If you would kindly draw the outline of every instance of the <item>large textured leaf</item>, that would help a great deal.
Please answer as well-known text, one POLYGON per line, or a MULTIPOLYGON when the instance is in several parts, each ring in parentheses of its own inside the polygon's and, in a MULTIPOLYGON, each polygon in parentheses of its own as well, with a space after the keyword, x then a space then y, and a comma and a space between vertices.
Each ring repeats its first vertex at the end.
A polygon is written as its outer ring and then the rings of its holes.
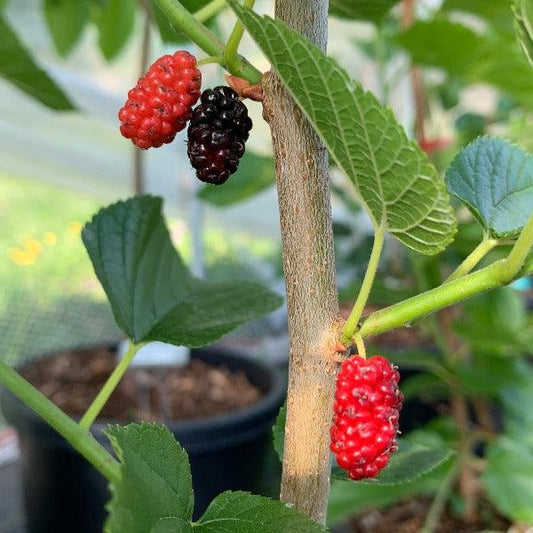
POLYGON ((455 230, 455 220, 444 185, 437 172, 414 142, 409 141, 403 128, 396 122, 390 109, 383 107, 371 93, 366 92, 333 60, 327 57, 302 36, 268 17, 261 17, 239 6, 234 0, 230 4, 270 61, 307 117, 324 140, 334 160, 355 186, 362 201, 366 206, 376 226, 382 225, 404 243, 420 252, 432 254, 441 250, 452 240, 455 230))
POLYGON ((198 196, 203 200, 218 207, 225 207, 245 200, 264 190, 272 185, 275 181, 273 157, 258 156, 252 152, 246 152, 235 175, 227 182, 222 186, 206 185, 199 191, 198 196))
POLYGON ((87 0, 44 0, 44 12, 48 27, 57 51, 63 56, 67 55, 78 42, 89 17, 89 10, 87 0))
POLYGON ((99 33, 99 45, 104 57, 108 60, 113 59, 122 49, 128 40, 134 27, 135 17, 135 3, 130 0, 106 0, 95 16, 95 20, 99 33))
POLYGON ((75 109, 65 94, 43 70, 39 68, 23 46, 4 18, 0 15, 0 66, 0 75, 26 93, 52 109, 62 111, 75 109))
POLYGON ((82 233, 82 237, 98 277, 108 297, 117 323, 135 343, 142 341, 154 326, 168 314, 174 307, 185 299, 189 292, 190 275, 173 246, 161 213, 162 199, 146 196, 116 203, 101 211, 85 227, 82 233))
POLYGON ((526 153, 518 147, 503 139, 482 137, 465 147, 454 159, 446 173, 446 181, 449 191, 466 204, 485 229, 496 237, 511 236, 519 233, 527 221, 533 210, 533 155, 526 153))
POLYGON ((366 20, 374 22, 379 22, 390 10, 394 6, 401 0, 330 0, 329 8, 330 14, 340 17, 349 19, 366 20))
POLYGON ((171 433, 163 426, 143 423, 129 425, 125 427, 113 426, 108 428, 107 433, 121 462, 121 477, 119 481, 111 485, 112 499, 108 507, 110 513, 106 525, 106 531, 113 533, 125 532, 132 533, 147 533, 164 517, 175 517, 186 521, 191 519, 193 507, 192 479, 187 454, 176 441, 171 433))
POLYGON ((147 340, 155 340, 194 347, 206 345, 251 319, 273 311, 281 305, 282 299, 276 294, 264 287, 255 283, 236 281, 210 283, 210 282, 194 280, 189 287, 190 291, 186 298, 172 309, 164 318, 156 324, 146 337, 147 340))
POLYGON ((521 47, 532 66, 533 66, 533 6, 530 0, 514 0, 513 7, 513 11, 515 15, 515 29, 518 40, 521 47))
POLYGON ((465 26, 442 19, 435 19, 428 21, 419 21, 402 34, 396 37, 397 42, 410 54, 414 62, 446 70, 449 75, 468 83, 485 82, 498 88, 529 108, 533 108, 533 79, 530 66, 512 38, 499 34, 478 34, 465 26))
POLYGON ((307 516, 295 509, 281 502, 243 492, 224 492, 213 500, 204 514, 198 522, 194 524, 194 532, 203 533, 326 533, 327 529, 313 521, 307 516))
POLYGON ((109 299, 117 324, 136 343, 146 340, 158 340, 170 343, 197 346, 209 343, 248 320, 272 311, 283 303, 280 297, 258 284, 238 282, 214 283, 193 279, 190 275, 173 246, 161 212, 162 200, 147 195, 120 202, 100 211, 84 229, 82 236, 97 275, 109 299))

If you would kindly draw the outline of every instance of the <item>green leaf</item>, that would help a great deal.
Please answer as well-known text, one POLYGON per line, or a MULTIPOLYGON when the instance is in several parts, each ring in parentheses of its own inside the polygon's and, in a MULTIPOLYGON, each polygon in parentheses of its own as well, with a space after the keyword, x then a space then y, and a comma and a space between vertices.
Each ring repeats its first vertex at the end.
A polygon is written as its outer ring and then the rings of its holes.
POLYGON ((162 318, 145 337, 146 340, 155 340, 194 347, 206 345, 251 319, 273 311, 279 307, 283 301, 281 297, 262 286, 255 283, 237 281, 219 282, 211 282, 194 280, 189 287, 190 291, 186 299, 177 305, 162 318))
POLYGON ((287 504, 264 497, 242 492, 224 492, 213 500, 204 514, 194 525, 194 530, 201 533, 326 533, 327 529, 315 522, 310 518, 287 504))
POLYGON ((441 484, 452 464, 444 463, 426 474, 419 477, 408 483, 396 485, 373 484, 334 479, 332 481, 328 506, 328 523, 335 523, 341 519, 347 517, 360 510, 371 508, 382 508, 405 499, 414 494, 430 494, 436 491, 441 484))
POLYGON ((530 1, 526 0, 515 0, 512 5, 515 16, 515 30, 518 41, 522 49, 532 66, 533 66, 533 7, 530 1))
MULTIPOLYGON (((391 455, 389 463, 376 478, 357 481, 358 484, 373 485, 378 484, 389 485, 396 485, 409 483, 419 477, 429 473, 436 468, 445 463, 451 462, 455 454, 452 450, 445 448, 431 448, 415 443, 408 442, 404 439, 398 439, 398 450, 391 455)), ((333 469, 333 476, 338 479, 348 479, 345 471, 336 466, 333 469)))
POLYGON ((61 55, 66 56, 78 42, 87 23, 89 18, 89 10, 87 0, 44 0, 44 12, 48 27, 54 43, 57 50, 61 55))
POLYGON ((158 521, 154 527, 153 526, 149 533, 193 533, 193 529, 191 523, 187 521, 180 519, 176 517, 166 517, 158 521))
POLYGON ((462 25, 443 19, 435 19, 428 21, 418 21, 410 28, 395 38, 396 42, 408 52, 415 63, 443 69, 451 76, 467 83, 475 83, 484 82, 500 89, 528 108, 533 108, 533 78, 531 74, 531 67, 512 39, 500 34, 491 35, 485 34, 481 35, 462 25))
POLYGON ((367 20, 373 22, 379 22, 400 0, 330 0, 329 9, 330 14, 343 18, 361 20, 367 20))
POLYGON ((23 46, 4 18, 0 14, 0 51, 0 75, 24 92, 49 107, 58 111, 73 110, 76 109, 64 93, 44 71, 40 69, 23 46))
POLYGON ((135 17, 135 3, 131 0, 106 0, 95 16, 95 22, 99 32, 99 46, 106 60, 112 60, 121 51, 128 40, 134 27, 135 17))
POLYGON ((198 346, 209 343, 250 319, 272 311, 281 305, 283 299, 258 284, 237 281, 217 283, 193 279, 173 246, 161 212, 162 200, 147 195, 114 204, 98 213, 82 232, 82 237, 98 277, 109 299, 117 324, 136 343, 147 340, 158 340, 179 345, 198 346))
POLYGON ((383 107, 371 93, 366 92, 333 60, 329 58, 302 36, 268 17, 263 17, 243 8, 234 0, 229 0, 230 4, 252 36, 267 56, 296 101, 325 142, 334 160, 356 187, 376 226, 382 225, 404 243, 422 253, 433 254, 445 248, 451 241, 455 232, 455 219, 444 185, 437 172, 414 142, 409 141, 404 130, 395 120, 391 110, 383 107))
POLYGON ((273 445, 278 457, 282 460, 284 449, 284 442, 286 419, 286 403, 280 409, 274 425, 272 429, 273 433, 273 445))
MULTIPOLYGON (((489 443, 487 453, 487 465, 482 477, 485 489, 496 507, 502 512, 517 522, 533 523, 533 453, 531 449, 525 448, 521 443, 502 435, 496 441, 489 443)), ((527 408, 523 404, 522 409, 527 408)))
POLYGON ((106 531, 112 532, 145 533, 151 530, 162 518, 175 517, 185 520, 191 520, 193 505, 192 479, 187 454, 176 441, 170 431, 163 426, 144 423, 125 426, 110 426, 106 431, 121 463, 121 480, 111 485, 112 499, 108 507, 110 513, 106 525, 106 531))
POLYGON ((203 200, 218 207, 222 207, 229 206, 247 199, 264 190, 271 186, 275 182, 274 165, 273 158, 257 155, 252 152, 246 152, 235 175, 222 187, 213 185, 206 185, 199 191, 198 196, 203 200))
POLYGON ((455 157, 446 173, 446 182, 450 192, 465 203, 484 228, 496 237, 517 236, 529 218, 533 204, 533 157, 508 141, 496 138, 482 137, 467 146, 455 157))

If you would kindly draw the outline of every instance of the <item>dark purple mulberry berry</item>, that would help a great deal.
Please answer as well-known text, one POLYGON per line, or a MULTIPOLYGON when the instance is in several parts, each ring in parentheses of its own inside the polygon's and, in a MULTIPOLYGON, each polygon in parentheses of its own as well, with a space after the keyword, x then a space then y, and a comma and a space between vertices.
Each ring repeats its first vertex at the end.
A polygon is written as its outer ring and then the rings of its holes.
POLYGON ((238 98, 238 94, 229 87, 222 86, 203 91, 201 98, 201 103, 194 109, 188 130, 188 148, 187 152, 192 165, 196 170, 197 177, 202 181, 218 185, 224 183, 237 169, 239 162, 245 150, 245 143, 248 138, 252 123, 245 106, 238 98))

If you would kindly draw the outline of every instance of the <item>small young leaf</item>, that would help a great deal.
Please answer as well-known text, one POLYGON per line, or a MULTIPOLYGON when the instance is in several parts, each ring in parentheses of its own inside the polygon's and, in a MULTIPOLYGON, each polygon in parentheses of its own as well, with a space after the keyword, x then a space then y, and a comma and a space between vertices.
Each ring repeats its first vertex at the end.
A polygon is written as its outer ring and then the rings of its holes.
POLYGON ((236 281, 221 283, 213 283, 192 278, 173 246, 161 212, 162 200, 149 196, 143 196, 120 202, 100 211, 83 230, 82 237, 98 277, 109 299, 117 324, 136 343, 147 340, 157 340, 179 345, 198 346, 208 344, 246 321, 272 311, 281 305, 283 299, 266 288, 254 283, 236 281))
POLYGON ((62 111, 74 110, 75 108, 64 93, 44 71, 40 69, 25 49, 16 35, 0 13, 0 51, 0 75, 8 81, 30 96, 38 100, 45 105, 55 110, 62 111))
POLYGON ((184 520, 191 520, 193 505, 192 479, 187 454, 176 441, 170 431, 163 426, 143 423, 125 426, 110 426, 106 432, 121 462, 121 479, 110 486, 113 497, 108 507, 110 513, 106 525, 106 531, 113 533, 123 532, 134 533, 147 533, 163 518, 174 517, 184 520))
POLYGON ((150 533, 193 533, 193 529, 191 523, 187 521, 174 517, 166 517, 159 520, 156 524, 150 531, 150 533))
POLYGON ((310 518, 294 508, 281 502, 243 492, 224 492, 213 500, 204 514, 194 525, 194 531, 200 533, 325 533, 329 530, 315 522, 310 518))
POLYGON ((258 156, 252 152, 246 152, 235 175, 222 187, 213 185, 206 185, 198 192, 198 197, 211 204, 218 207, 224 207, 229 206, 247 199, 270 187, 275 181, 273 157, 258 156))
POLYGON ((455 157, 446 173, 446 181, 449 191, 465 203, 484 228, 495 237, 513 236, 519 233, 529 218, 533 204, 533 155, 527 153, 504 139, 483 137, 476 140, 466 147, 455 157))
MULTIPOLYGON (((389 463, 376 478, 364 479, 355 483, 375 485, 377 483, 385 485, 396 485, 409 483, 417 478, 430 472, 441 465, 451 461, 455 454, 452 450, 445 448, 430 448, 414 443, 409 442, 403 439, 398 439, 398 450, 391 455, 389 463)), ((333 472, 333 476, 338 479, 348 479, 345 471, 334 465, 333 472)))
POLYGON ((331 15, 349 19, 365 20, 373 22, 379 22, 390 10, 395 5, 400 2, 397 0, 330 0, 330 5, 329 10, 331 15))
POLYGON ((57 51, 65 57, 73 48, 79 40, 89 17, 89 10, 87 0, 45 0, 44 5, 44 12, 48 27, 57 51))
POLYGON ((409 140, 403 128, 396 122, 390 109, 384 108, 372 94, 364 91, 335 61, 327 57, 306 39, 283 24, 268 17, 263 17, 243 8, 234 0, 227 0, 266 55, 296 101, 325 142, 334 160, 353 183, 361 199, 366 206, 376 227, 382 225, 408 246, 422 253, 431 254, 439 252, 450 243, 455 232, 455 219, 443 181, 417 145, 409 140))
POLYGON ((286 403, 280 409, 274 425, 272 429, 273 435, 273 445, 276 452, 281 461, 283 457, 284 447, 285 426, 286 422, 286 403))
POLYGON ((113 59, 122 49, 127 42, 133 30, 135 19, 135 3, 130 0, 106 0, 101 8, 97 13, 95 22, 99 32, 99 46, 104 56, 108 61, 113 59))

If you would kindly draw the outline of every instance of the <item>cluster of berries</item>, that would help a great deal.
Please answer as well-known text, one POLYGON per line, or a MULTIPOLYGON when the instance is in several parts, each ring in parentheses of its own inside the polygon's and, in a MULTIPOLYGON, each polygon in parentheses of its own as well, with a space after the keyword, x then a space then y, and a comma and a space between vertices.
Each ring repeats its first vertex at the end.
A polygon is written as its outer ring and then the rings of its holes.
POLYGON ((127 101, 117 114, 121 123, 120 130, 123 136, 130 139, 139 148, 146 149, 172 142, 179 131, 183 130, 189 120, 187 153, 198 178, 205 182, 218 185, 223 183, 236 171, 252 126, 247 110, 235 91, 229 87, 221 86, 205 90, 201 96, 201 103, 193 110, 194 106, 200 97, 201 73, 196 67, 196 57, 185 51, 179 51, 171 55, 165 55, 152 64, 146 75, 139 80, 135 88, 129 91, 127 101))
POLYGON ((343 362, 338 375, 334 407, 333 425, 331 429, 331 451, 335 454, 338 466, 347 470, 350 478, 356 480, 376 476, 388 463, 390 454, 397 449, 395 437, 398 431, 399 412, 403 398, 398 386, 399 376, 398 371, 382 356, 372 356, 368 360, 356 355, 343 362))

